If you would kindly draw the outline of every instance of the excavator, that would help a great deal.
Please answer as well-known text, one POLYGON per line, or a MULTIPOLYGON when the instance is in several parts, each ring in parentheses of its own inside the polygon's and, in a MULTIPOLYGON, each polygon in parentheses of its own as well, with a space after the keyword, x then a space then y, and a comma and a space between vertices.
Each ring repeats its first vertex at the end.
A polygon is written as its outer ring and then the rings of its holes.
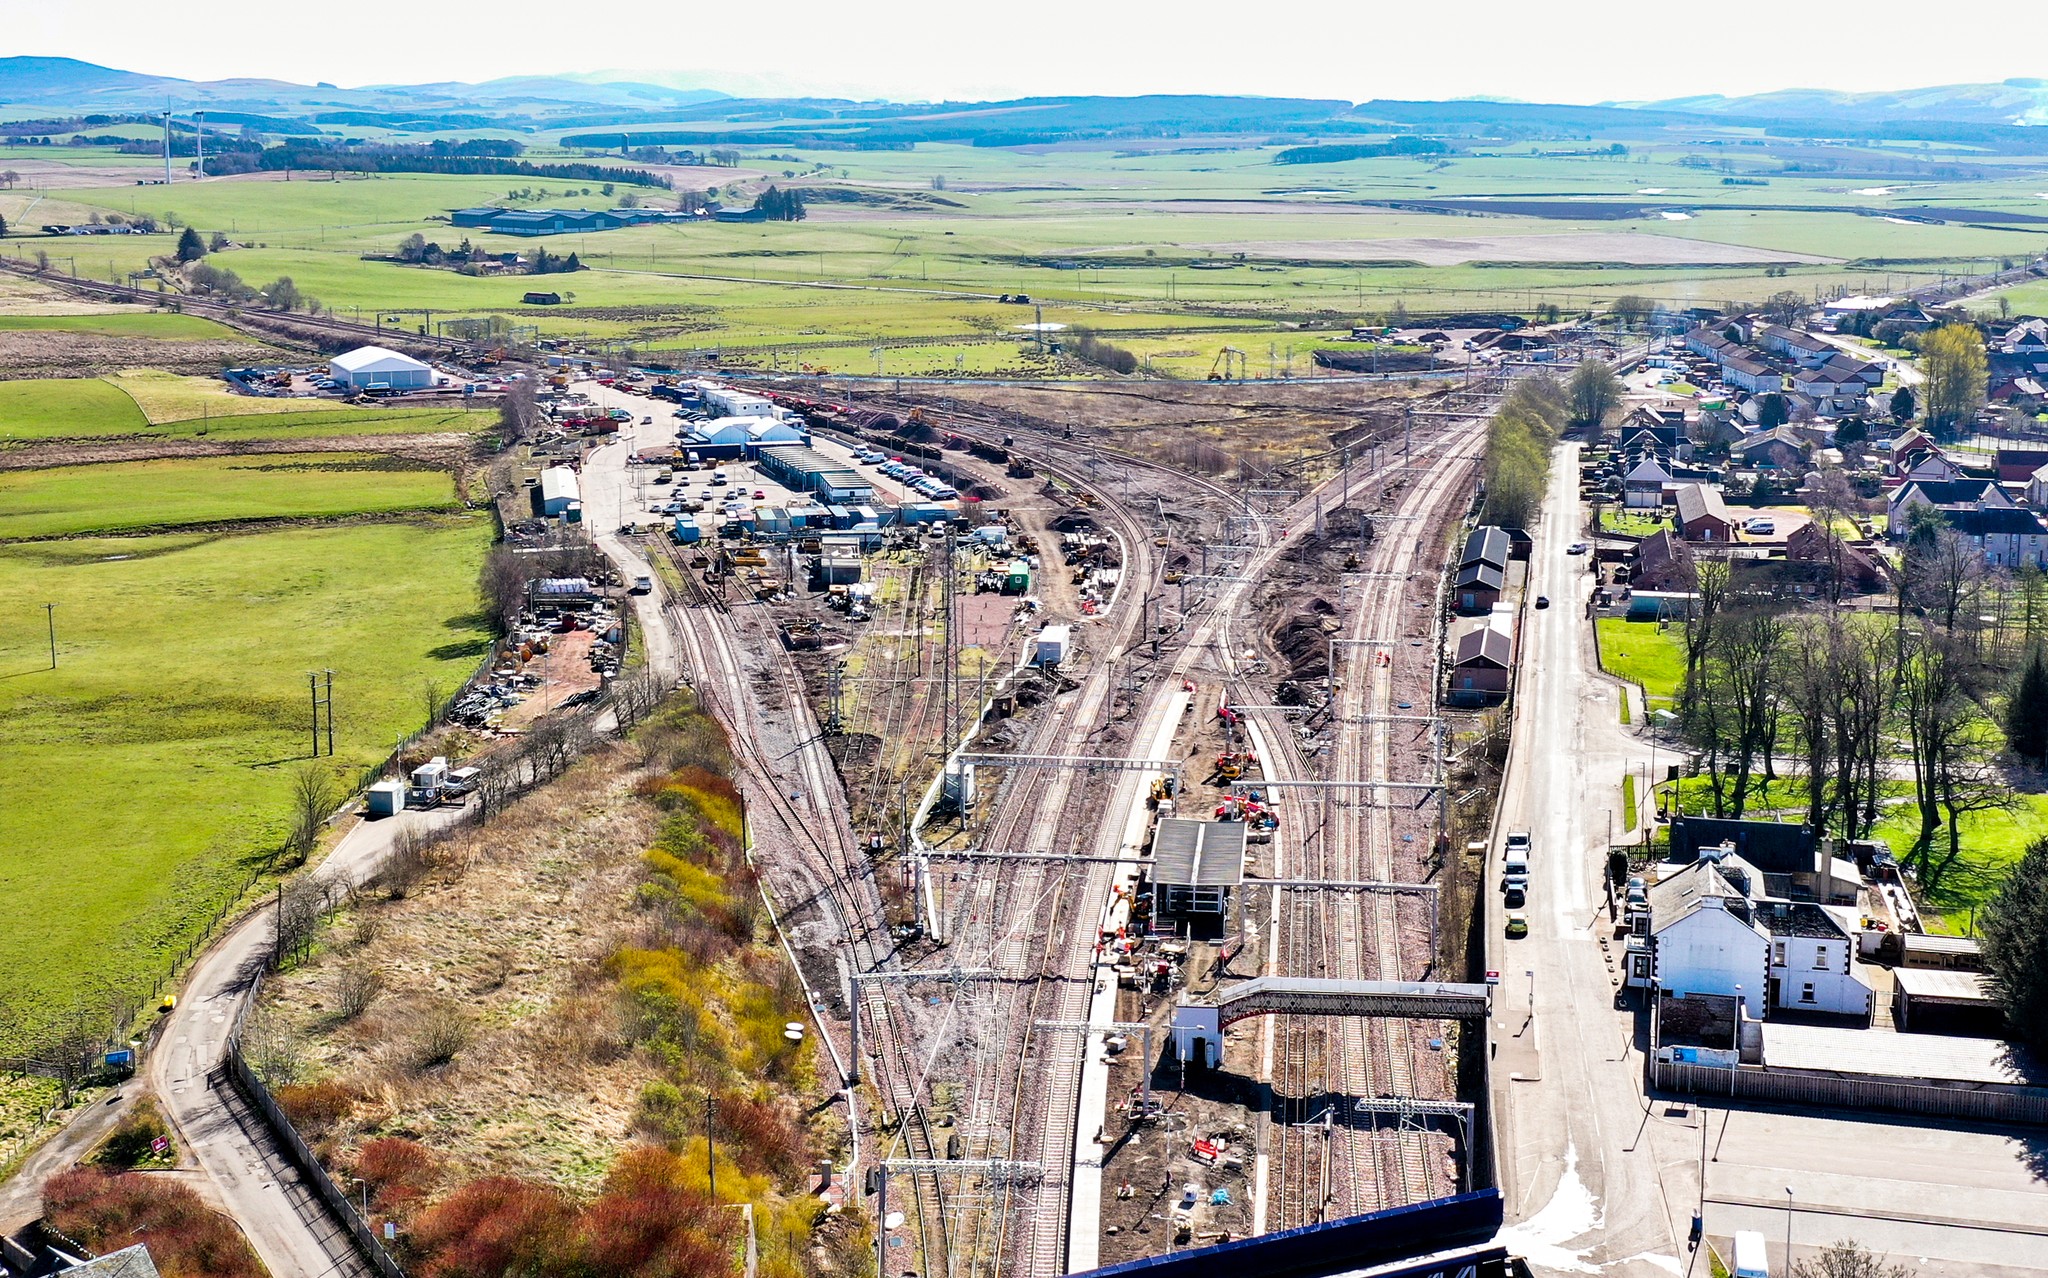
POLYGON ((1215 763, 1215 775, 1227 782, 1233 782, 1242 778, 1250 768, 1258 767, 1257 755, 1247 751, 1226 751, 1217 757, 1215 763))
POLYGON ((1208 374, 1207 380, 1214 382, 1223 382, 1232 380, 1243 381, 1247 375, 1247 357, 1243 351, 1234 347, 1226 346, 1221 349, 1208 374), (1232 378, 1232 362, 1235 358, 1236 377, 1232 378))

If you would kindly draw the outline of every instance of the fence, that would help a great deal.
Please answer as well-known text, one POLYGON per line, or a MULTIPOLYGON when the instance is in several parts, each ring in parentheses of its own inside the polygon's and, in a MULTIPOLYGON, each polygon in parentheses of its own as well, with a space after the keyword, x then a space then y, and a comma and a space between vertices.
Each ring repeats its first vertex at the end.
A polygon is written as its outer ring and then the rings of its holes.
POLYGON ((383 1278, 405 1278, 405 1272, 301 1138, 264 1083, 248 1065, 241 1051, 241 1037, 250 1009, 256 1005, 264 982, 260 972, 237 1014, 219 1070, 255 1108, 290 1159, 314 1189, 332 1217, 348 1231, 360 1253, 383 1278))
POLYGON ((1732 1069, 1661 1061, 1651 1057, 1651 1086, 1672 1092, 1709 1096, 1736 1096, 1787 1104, 1845 1107, 1996 1122, 2048 1125, 2048 1088, 2023 1091, 1940 1087, 1867 1078, 1775 1070, 1756 1066, 1742 1066, 1732 1069))

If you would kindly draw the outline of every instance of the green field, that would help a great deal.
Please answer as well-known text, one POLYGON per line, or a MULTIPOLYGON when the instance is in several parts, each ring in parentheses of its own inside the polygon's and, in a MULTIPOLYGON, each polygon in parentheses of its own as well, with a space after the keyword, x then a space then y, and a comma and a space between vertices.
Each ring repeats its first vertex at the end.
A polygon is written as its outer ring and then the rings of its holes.
MULTIPOLYGON (((1235 140, 1191 153, 1087 147, 1033 150, 926 143, 901 151, 820 151, 780 146, 713 180, 741 199, 790 173, 824 185, 806 223, 652 226, 551 238, 545 246, 594 268, 546 284, 574 296, 561 308, 522 305, 531 280, 368 261, 416 231, 453 249, 466 238, 491 251, 531 250, 533 242, 450 227, 447 211, 482 203, 604 208, 615 201, 587 183, 519 178, 393 175, 293 182, 228 180, 166 187, 54 185, 35 216, 82 218, 94 211, 170 216, 229 235, 239 246, 209 259, 257 284, 284 274, 345 317, 396 316, 409 325, 499 313, 549 335, 626 340, 651 351, 740 355, 749 365, 873 372, 875 345, 900 347, 883 358, 884 372, 1038 373, 1014 336, 1037 312, 996 304, 995 293, 1029 293, 1049 322, 1122 331, 1155 375, 1206 377, 1229 331, 1257 374, 1301 374, 1329 331, 1392 311, 1589 309, 1631 292, 1676 305, 1758 299, 1776 290, 1886 292, 2036 252, 2048 234, 1884 217, 1889 210, 1934 202, 2038 215, 2037 180, 1997 171, 1878 188, 1830 171, 1838 164, 1897 167, 1882 144, 1847 151, 1823 170, 1802 168, 1803 142, 1755 137, 1740 157, 1743 168, 1770 175, 1757 186, 1728 186, 1693 141, 1648 128, 1622 155, 1542 156, 1525 143, 1476 146, 1456 156, 1276 166, 1274 147, 1235 140), (1418 201, 1473 197, 1581 201, 1550 216, 1518 211, 1474 216, 1415 207, 1418 201), (1690 214, 1594 217, 1597 208, 1653 192, 1690 214)), ((68 263, 100 277, 141 269, 169 246, 162 236, 111 237, 68 263)), ((525 137, 531 159, 568 158, 541 135, 525 137)), ((0 214, 18 217, 29 196, 3 193, 0 214)), ((102 150, 81 147, 74 162, 99 163, 102 150)))
POLYGON ((0 383, 0 442, 146 435, 151 438, 210 437, 225 439, 287 441, 296 437, 452 433, 473 434, 487 427, 495 416, 488 411, 446 407, 347 407, 328 401, 284 400, 234 394, 219 381, 136 368, 107 378, 45 379, 0 383))
POLYGON ((0 541, 94 533, 166 529, 192 524, 448 509, 459 505, 449 472, 381 455, 332 452, 176 459, 0 473, 0 541))
POLYGON ((119 388, 97 379, 64 379, 60 380, 26 380, 0 383, 0 440, 82 437, 131 434, 143 430, 149 423, 133 398, 119 388))
POLYGON ((0 331, 46 331, 80 333, 113 337, 137 337, 161 340, 243 340, 240 334, 210 320, 174 313, 143 312, 78 315, 0 315, 0 331))
POLYGON ((472 600, 477 567, 493 533, 488 517, 463 515, 233 536, 191 534, 0 545, 0 687, 0 775, 7 777, 7 801, 0 804, 0 912, 0 964, 19 1023, 0 1027, 0 1054, 17 1049, 93 986, 144 992, 282 837, 292 771, 307 754, 306 670, 336 671, 336 773, 347 776, 388 752, 395 737, 419 726, 421 682, 460 685, 489 645, 472 600), (60 665, 50 671, 44 603, 55 603, 60 665))
MULTIPOLYGON (((1962 861, 1948 872, 1936 891, 1924 894, 1921 903, 1930 930, 1962 935, 1968 931, 1972 912, 1993 894, 2028 845, 2048 834, 2048 794, 2017 794, 2013 811, 1968 812, 1958 823, 1964 850, 1962 861)), ((1903 855, 1918 835, 1918 810, 1908 801, 1893 807, 1874 833, 1887 840, 1895 854, 1903 855)), ((1946 826, 1936 833, 1937 852, 1946 846, 1946 826)))
POLYGON ((1648 709, 1671 708, 1684 674, 1684 651, 1681 631, 1662 628, 1655 622, 1632 622, 1617 618, 1603 618, 1596 620, 1602 667, 1609 673, 1642 686, 1648 709))

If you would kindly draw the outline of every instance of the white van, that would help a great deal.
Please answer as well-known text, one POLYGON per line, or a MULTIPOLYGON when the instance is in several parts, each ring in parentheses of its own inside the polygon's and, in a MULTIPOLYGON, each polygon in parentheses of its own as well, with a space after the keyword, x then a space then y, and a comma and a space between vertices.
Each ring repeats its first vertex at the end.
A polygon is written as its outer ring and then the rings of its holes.
POLYGON ((1766 1255, 1763 1235, 1756 1231, 1737 1231, 1733 1236, 1733 1257, 1731 1272, 1735 1278, 1769 1278, 1770 1272, 1766 1255))
POLYGON ((1526 889, 1529 883, 1529 867, 1526 853, 1508 853, 1504 859, 1503 886, 1518 886, 1526 889))

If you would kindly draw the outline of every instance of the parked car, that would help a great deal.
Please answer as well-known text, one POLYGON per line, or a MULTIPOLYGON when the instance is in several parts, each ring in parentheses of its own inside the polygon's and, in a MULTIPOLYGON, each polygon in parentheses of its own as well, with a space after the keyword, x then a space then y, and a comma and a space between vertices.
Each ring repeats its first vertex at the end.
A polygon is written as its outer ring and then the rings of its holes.
POLYGON ((1583 555, 1587 553, 1589 548, 1586 542, 1573 542, 1568 548, 1568 554, 1573 555, 1583 555))
POLYGON ((1505 907, 1511 909, 1520 909, 1526 904, 1526 889, 1524 885, 1514 884, 1506 888, 1503 899, 1505 907))
POLYGON ((1542 596, 1538 595, 1535 606, 1539 609, 1546 609, 1550 606, 1550 602, 1547 596, 1542 596))
POLYGON ((765 490, 759 489, 755 489, 752 494, 753 499, 758 500, 764 500, 766 496, 765 490))
POLYGON ((1527 918, 1523 913, 1509 913, 1506 920, 1505 935, 1509 938, 1514 939, 1526 937, 1529 930, 1527 918))

